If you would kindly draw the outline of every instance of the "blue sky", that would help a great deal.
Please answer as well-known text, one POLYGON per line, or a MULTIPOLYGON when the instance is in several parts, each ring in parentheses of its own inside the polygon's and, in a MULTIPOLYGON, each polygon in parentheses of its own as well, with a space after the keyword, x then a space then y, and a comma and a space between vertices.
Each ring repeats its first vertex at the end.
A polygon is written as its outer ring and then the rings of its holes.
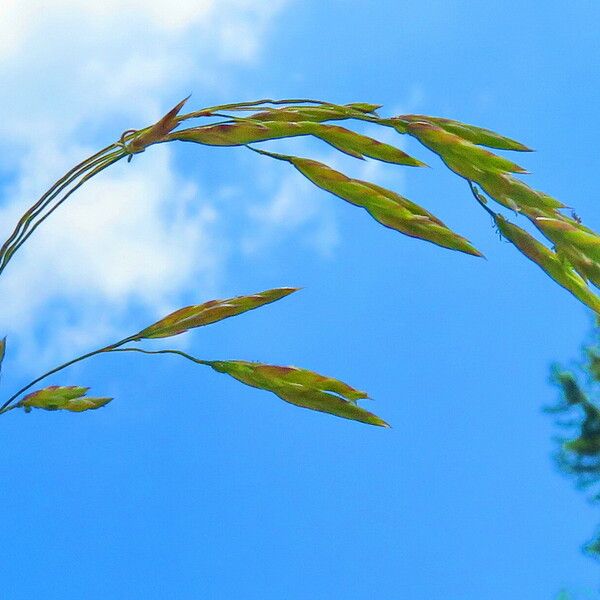
MULTIPOLYGON (((303 285, 303 291, 270 307, 191 333, 172 342, 205 358, 236 358, 302 366, 343 379, 375 397, 371 407, 394 427, 385 431, 302 410, 177 359, 129 356, 100 357, 49 380, 48 384, 91 386, 96 394, 116 396, 108 408, 79 415, 11 412, 2 421, 2 596, 12 600, 38 598, 443 599, 553 599, 563 587, 590 599, 598 590, 597 565, 578 552, 598 522, 598 513, 556 473, 550 459, 552 426, 540 408, 556 398, 548 379, 550 362, 574 359, 593 322, 587 310, 499 238, 462 183, 421 147, 387 136, 429 163, 432 169, 412 170, 336 158, 328 148, 299 140, 272 145, 330 161, 351 174, 370 177, 426 206, 485 252, 487 260, 458 255, 378 227, 367 215, 311 187, 288 167, 237 149, 155 148, 104 175, 53 218, 5 273, 0 322, 9 342, 2 383, 3 396, 56 362, 136 330, 176 306, 283 285, 303 285)), ((0 7, 0 108, 0 225, 3 236, 23 208, 74 162, 131 128, 147 124, 191 91, 194 106, 271 96, 382 103, 389 114, 411 112, 445 116, 489 127, 534 147, 537 153, 519 157, 532 172, 530 183, 572 205, 588 225, 600 229, 595 177, 599 170, 597 110, 600 100, 596 3, 422 2, 283 1, 270 3, 112 0, 99 5, 72 0, 9 2, 0 7)))

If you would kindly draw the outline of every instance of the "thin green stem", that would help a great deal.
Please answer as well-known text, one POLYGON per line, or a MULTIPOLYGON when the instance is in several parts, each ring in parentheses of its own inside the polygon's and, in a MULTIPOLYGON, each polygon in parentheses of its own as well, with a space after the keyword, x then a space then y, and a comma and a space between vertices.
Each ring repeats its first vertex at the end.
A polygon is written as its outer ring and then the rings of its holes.
POLYGON ((290 162, 289 158, 287 155, 271 152, 254 147, 248 144, 244 144, 246 148, 258 154, 286 162, 290 162))
POLYGON ((180 122, 188 119, 206 116, 211 116, 212 113, 216 111, 227 110, 234 110, 239 109, 244 110, 249 107, 256 107, 265 104, 281 105, 286 104, 297 104, 308 103, 326 105, 332 105, 332 103, 311 99, 283 99, 279 100, 267 99, 261 99, 261 100, 245 102, 225 104, 209 107, 196 111, 178 116, 177 119, 180 122))
POLYGON ((182 351, 169 349, 163 350, 152 351, 139 348, 120 348, 125 344, 135 340, 135 336, 131 336, 113 344, 104 347, 87 353, 60 365, 41 375, 30 382, 12 395, 0 408, 0 415, 20 406, 19 403, 12 404, 16 399, 32 387, 46 378, 84 360, 103 353, 114 352, 136 352, 150 355, 169 354, 178 355, 200 365, 210 366, 210 362, 196 358, 182 351))
POLYGON ((93 177, 111 165, 124 158, 127 154, 122 151, 118 151, 104 158, 93 170, 89 172, 70 190, 44 215, 20 241, 13 251, 11 255, 21 246, 25 243, 25 242, 39 226, 44 221, 58 208, 78 189, 86 182, 93 177))
POLYGON ((468 184, 473 195, 479 204, 492 218, 495 222, 497 214, 487 206, 487 201, 483 195, 478 191, 475 185, 471 180, 467 180, 468 184))
MULTIPOLYGON (((270 104, 275 105, 314 104, 322 106, 337 107, 344 106, 333 103, 320 100, 310 99, 283 99, 279 100, 267 99, 260 99, 262 100, 219 105, 209 107, 196 111, 178 116, 176 120, 180 123, 189 119, 217 116, 215 113, 223 110, 246 111, 258 110, 262 105, 270 104)), ((382 125, 388 127, 397 128, 398 123, 391 119, 382 118, 372 114, 356 111, 353 118, 382 125)))
POLYGON ((81 176, 85 173, 103 162, 108 158, 115 155, 115 152, 103 155, 93 160, 89 161, 75 172, 63 181, 52 193, 48 194, 43 203, 40 203, 36 210, 32 212, 24 228, 21 232, 21 236, 24 233, 35 217, 41 214, 46 207, 64 190, 81 176))
POLYGON ((114 352, 134 352, 146 354, 150 355, 171 354, 178 355, 183 357, 197 364, 205 365, 206 366, 210 366, 210 362, 195 357, 182 351, 178 350, 169 349, 152 351, 139 348, 115 348, 107 351, 114 352))
POLYGON ((0 275, 2 273, 14 255, 41 224, 78 189, 86 182, 94 176, 127 155, 125 151, 120 150, 94 161, 84 169, 75 174, 54 192, 55 193, 47 198, 45 203, 33 214, 13 243, 6 248, 0 264, 0 275), (77 184, 66 193, 50 210, 28 229, 34 218, 39 216, 42 212, 56 196, 75 180, 86 172, 87 169, 88 171, 77 184), (97 165, 90 172, 89 169, 95 165, 97 165))
POLYGON ((0 249, 0 257, 3 257, 7 249, 20 234, 22 228, 27 226, 28 221, 31 217, 54 191, 61 186, 78 171, 94 160, 98 158, 115 147, 115 144, 111 144, 76 165, 52 185, 22 216, 9 237, 4 243, 0 249))

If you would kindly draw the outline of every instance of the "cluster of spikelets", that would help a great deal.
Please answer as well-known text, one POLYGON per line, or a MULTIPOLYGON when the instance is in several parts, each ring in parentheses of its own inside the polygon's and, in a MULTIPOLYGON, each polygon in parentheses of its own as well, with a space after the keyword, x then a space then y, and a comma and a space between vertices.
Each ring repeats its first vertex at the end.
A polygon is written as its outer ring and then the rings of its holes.
MULTIPOLYGON (((211 361, 199 359, 181 351, 172 349, 153 351, 143 349, 131 344, 145 340, 170 337, 247 312, 283 298, 294 292, 298 288, 276 288, 255 294, 208 302, 179 309, 141 331, 92 353, 88 353, 84 358, 97 354, 109 352, 135 352, 147 354, 175 354, 188 359, 197 364, 207 366, 220 373, 224 373, 250 386, 272 392, 284 400, 295 405, 374 425, 388 426, 383 420, 358 406, 357 401, 368 397, 366 393, 358 390, 338 380, 304 369, 263 364, 237 360, 221 361, 211 361)), ((66 410, 74 412, 100 408, 109 402, 112 398, 95 398, 85 397, 88 388, 73 386, 51 386, 29 394, 17 402, 11 403, 34 384, 30 384, 21 390, 5 403, 1 410, 5 411, 20 407, 29 412, 33 407, 48 410, 66 410)), ((4 341, 1 350, 3 355, 4 341)))
POLYGON ((558 283, 599 314, 600 300, 587 283, 600 287, 600 237, 575 218, 559 212, 567 207, 547 194, 535 190, 513 175, 528 173, 523 167, 484 148, 517 151, 530 151, 523 144, 489 130, 446 119, 421 115, 405 115, 389 118, 380 117, 377 113, 378 105, 359 103, 340 106, 328 103, 312 103, 308 106, 290 101, 282 107, 265 107, 268 101, 216 107, 177 117, 184 104, 179 104, 155 125, 134 136, 126 147, 132 153, 140 152, 153 143, 183 141, 212 146, 246 146, 266 156, 290 163, 314 184, 352 204, 363 208, 378 222, 407 235, 425 240, 441 246, 475 255, 481 255, 465 238, 452 231, 427 210, 394 192, 369 182, 351 178, 322 163, 309 159, 259 150, 248 145, 270 140, 300 136, 314 136, 342 152, 361 159, 366 157, 390 163, 415 167, 426 166, 422 162, 395 147, 329 122, 355 120, 392 128, 401 134, 408 134, 439 156, 448 168, 472 184, 477 184, 486 195, 473 188, 476 197, 490 212, 500 233, 558 283), (487 206, 487 196, 504 207, 527 218, 551 244, 552 248, 547 247, 530 234, 487 206), (180 124, 195 117, 226 116, 226 121, 174 131, 180 124), (224 115, 224 109, 233 112, 252 110, 250 116, 224 115))
MULTIPOLYGON (((600 287, 600 236, 582 224, 578 218, 563 215, 564 205, 548 195, 533 189, 514 176, 527 171, 515 163, 484 148, 518 151, 529 151, 526 146, 489 130, 446 119, 421 115, 405 115, 389 118, 378 115, 379 105, 360 103, 341 105, 311 100, 264 100, 216 106, 181 115, 186 98, 156 123, 144 129, 126 131, 118 142, 110 145, 75 167, 53 185, 24 215, 0 250, 0 273, 35 229, 77 189, 93 176, 123 158, 130 159, 155 144, 181 141, 210 146, 241 146, 266 157, 289 163, 314 184, 353 205, 362 208, 380 224, 404 234, 449 249, 477 256, 482 255, 469 241, 448 227, 428 210, 399 194, 370 182, 352 178, 318 161, 257 148, 252 144, 279 139, 310 135, 357 159, 368 158, 404 166, 419 167, 426 165, 400 149, 331 122, 356 121, 382 126, 413 137, 440 157, 449 169, 466 180, 477 203, 489 213, 502 236, 588 307, 600 315, 600 299, 589 285, 600 287), (550 247, 490 208, 490 200, 528 219, 550 243, 550 247), (198 119, 208 119, 207 124, 181 128, 198 119)), ((291 288, 281 288, 252 295, 211 302, 182 309, 133 336, 69 362, 39 378, 12 396, 0 409, 4 412, 18 406, 54 409, 72 406, 45 403, 45 398, 55 398, 57 393, 43 390, 17 401, 21 394, 50 374, 100 352, 133 351, 148 353, 175 353, 229 375, 248 385, 273 392, 285 401, 304 407, 371 424, 386 426, 385 422, 356 404, 367 395, 343 383, 307 370, 240 361, 204 361, 176 350, 150 351, 126 345, 145 339, 171 336, 233 316, 279 299, 295 290, 291 288)), ((82 397, 74 399, 82 407, 82 397)))

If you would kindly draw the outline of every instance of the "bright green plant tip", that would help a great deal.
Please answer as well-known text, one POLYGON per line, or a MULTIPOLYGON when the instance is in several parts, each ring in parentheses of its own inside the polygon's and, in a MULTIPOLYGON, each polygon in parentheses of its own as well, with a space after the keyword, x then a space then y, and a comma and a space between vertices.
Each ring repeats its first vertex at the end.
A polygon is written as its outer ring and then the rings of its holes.
POLYGON ((600 236, 585 230, 560 218, 542 217, 537 217, 536 221, 540 229, 557 245, 570 246, 578 249, 586 256, 597 264, 600 264, 600 236))
POLYGON ((85 395, 90 388, 77 386, 50 386, 27 395, 17 404, 28 412, 35 408, 52 411, 57 410, 66 410, 72 412, 82 412, 88 410, 95 410, 109 403, 113 399, 108 397, 100 398, 86 397, 85 395))
POLYGON ((359 407, 356 401, 367 397, 366 393, 359 391, 340 381, 303 369, 262 364, 236 360, 229 361, 206 361, 215 371, 226 374, 249 386, 272 392, 285 401, 294 405, 352 420, 383 427, 390 427, 387 423, 377 416, 359 407))
POLYGON ((409 115, 403 115, 393 118, 405 123, 422 122, 429 123, 474 144, 497 149, 517 151, 532 151, 531 149, 519 142, 499 134, 490 130, 449 119, 422 115, 409 115))
POLYGON ((528 258, 534 262, 554 280, 595 312, 600 314, 600 299, 587 285, 584 279, 566 263, 561 260, 559 256, 541 243, 523 229, 510 222, 500 215, 496 215, 495 221, 500 233, 514 245, 528 258))
POLYGON ((565 217, 557 212, 549 217, 540 212, 527 215, 544 235, 549 240, 553 243, 557 255, 566 263, 570 264, 584 280, 589 281, 597 287, 600 287, 600 237, 596 233, 573 220, 565 217))
POLYGON ((425 146, 440 156, 449 168, 468 179, 477 180, 472 174, 483 171, 493 171, 523 173, 528 173, 524 168, 505 158, 494 154, 434 124, 422 121, 418 121, 407 124, 408 133, 417 139, 425 146))
POLYGON ((300 288, 284 287, 268 290, 250 295, 234 297, 220 300, 212 300, 202 304, 185 307, 174 312, 136 334, 131 339, 138 340, 145 339, 169 337, 183 333, 191 329, 211 324, 243 313, 252 310, 281 299, 297 291, 300 288))

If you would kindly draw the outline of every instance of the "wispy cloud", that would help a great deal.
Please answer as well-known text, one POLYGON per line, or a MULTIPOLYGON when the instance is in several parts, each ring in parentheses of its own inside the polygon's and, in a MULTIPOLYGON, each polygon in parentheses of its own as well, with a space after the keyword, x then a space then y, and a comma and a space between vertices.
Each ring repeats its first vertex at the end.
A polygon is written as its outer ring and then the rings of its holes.
POLYGON ((284 6, 283 0, 265 3, 242 0, 183 0, 176 2, 165 0, 109 0, 101 3, 82 0, 4 0, 0 5, 0 71, 3 84, 3 92, 0 102, 4 115, 11 115, 0 123, 2 138, 18 136, 21 141, 31 141, 33 135, 69 136, 75 129, 100 127, 113 116, 139 119, 141 124, 158 115, 165 102, 173 103, 173 94, 204 89, 221 89, 228 80, 228 66, 251 65, 257 61, 272 20, 284 6))
MULTIPOLYGON (((4 84, 0 102, 0 174, 0 235, 4 238, 22 211, 61 173, 106 141, 104 129, 113 130, 116 121, 141 126, 158 117, 179 96, 195 88, 220 92, 232 68, 256 65, 272 22, 286 3, 282 0, 266 3, 243 0, 106 0, 100 3, 77 0, 4 0, 0 5, 0 79, 4 84)), ((71 353, 119 330, 135 307, 140 313, 159 313, 175 305, 181 295, 194 290, 199 298, 217 288, 225 259, 219 239, 219 214, 199 182, 176 170, 170 148, 162 147, 147 153, 133 165, 120 164, 95 180, 35 234, 7 270, 0 284, 0 330, 10 334, 22 354, 71 353)))
POLYGON ((253 224, 248 229, 249 233, 243 236, 241 242, 242 251, 249 255, 257 255, 269 250, 289 238, 292 231, 301 242, 310 247, 323 257, 330 257, 339 241, 339 234, 333 209, 319 193, 315 193, 314 187, 298 173, 290 172, 279 181, 274 191, 269 194, 270 199, 265 202, 254 202, 248 208, 248 217, 253 224))
MULTIPOLYGON (((117 335, 132 328, 130 309, 136 307, 139 313, 148 315, 172 308, 179 294, 196 286, 198 296, 215 289, 225 256, 216 252, 218 214, 197 185, 179 176, 173 167, 170 148, 162 147, 150 153, 133 168, 125 163, 116 166, 111 174, 101 175, 84 188, 68 209, 57 211, 48 226, 40 228, 7 269, 0 284, 0 296, 5 299, 0 316, 0 326, 4 332, 21 337, 24 344, 32 344, 31 334, 44 332, 45 345, 54 346, 58 340, 71 351, 73 343, 82 348, 101 336, 117 335)), ((14 222, 31 186, 24 184, 32 170, 39 170, 40 161, 35 161, 21 171, 23 181, 12 188, 11 196, 20 200, 0 211, 2 222, 14 222)))

